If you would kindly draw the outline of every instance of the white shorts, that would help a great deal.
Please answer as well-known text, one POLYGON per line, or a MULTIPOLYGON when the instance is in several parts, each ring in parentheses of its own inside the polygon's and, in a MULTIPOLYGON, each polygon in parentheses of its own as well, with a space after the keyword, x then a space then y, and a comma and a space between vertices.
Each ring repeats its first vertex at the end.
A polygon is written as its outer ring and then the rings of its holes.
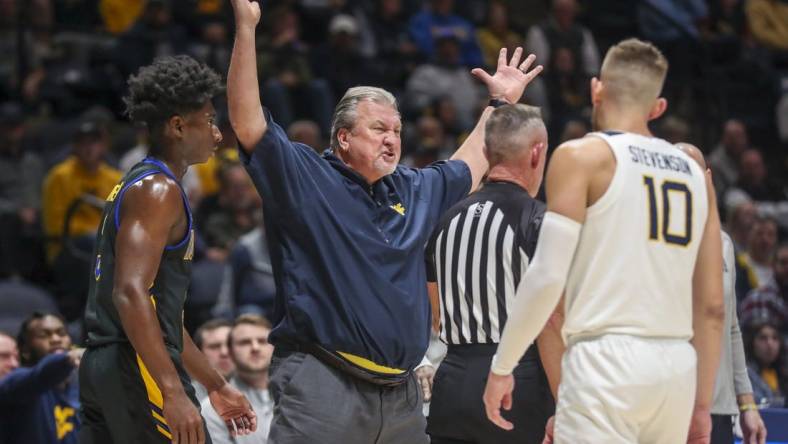
POLYGON ((557 444, 679 443, 686 442, 696 391, 696 352, 687 340, 651 339, 620 335, 606 335, 601 337, 578 342, 568 348, 562 359, 562 380, 559 388, 554 437, 557 444))

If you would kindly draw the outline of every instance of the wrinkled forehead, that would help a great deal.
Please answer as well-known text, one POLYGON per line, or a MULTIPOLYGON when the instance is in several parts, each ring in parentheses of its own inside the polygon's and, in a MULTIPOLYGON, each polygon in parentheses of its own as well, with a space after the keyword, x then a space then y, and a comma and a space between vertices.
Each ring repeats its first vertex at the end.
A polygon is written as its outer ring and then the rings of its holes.
POLYGON ((357 107, 357 114, 356 123, 368 125, 379 122, 387 126, 394 127, 401 127, 401 116, 398 110, 389 104, 384 104, 368 100, 364 100, 359 103, 357 107))

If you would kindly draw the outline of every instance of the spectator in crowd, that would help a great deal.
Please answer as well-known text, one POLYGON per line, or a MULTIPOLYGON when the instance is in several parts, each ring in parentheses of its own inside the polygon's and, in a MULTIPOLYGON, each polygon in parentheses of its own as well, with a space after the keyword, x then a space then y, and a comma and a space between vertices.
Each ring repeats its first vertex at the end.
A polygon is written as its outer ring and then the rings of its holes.
POLYGON ((209 66, 218 72, 226 72, 229 66, 230 53, 229 34, 226 22, 217 17, 203 22, 200 28, 200 38, 189 45, 188 51, 193 57, 209 66))
POLYGON ((773 265, 773 278, 760 287, 750 292, 740 304, 741 322, 745 325, 754 325, 760 322, 768 322, 778 328, 782 337, 788 339, 788 244, 782 244, 776 250, 773 265))
POLYGON ((209 248, 221 251, 220 257, 224 260, 240 236, 249 232, 261 223, 262 219, 260 198, 256 192, 249 176, 240 162, 228 162, 221 166, 217 173, 219 184, 218 202, 219 206, 218 211, 207 215, 205 220, 201 224, 203 236, 209 248))
POLYGON ((486 67, 491 68, 496 67, 498 55, 500 48, 505 47, 512 53, 517 46, 522 44, 520 35, 511 29, 509 22, 509 13, 507 5, 503 0, 494 0, 489 3, 487 14, 487 20, 485 26, 481 28, 477 31, 477 37, 484 59, 484 63, 486 67))
POLYGON ((708 162, 713 174, 715 189, 719 197, 722 197, 726 190, 737 182, 739 174, 739 165, 741 154, 749 148, 749 139, 747 129, 743 122, 737 119, 728 119, 725 123, 722 130, 721 140, 708 157, 708 162))
POLYGON ((147 2, 146 0, 99 0, 99 9, 105 28, 110 34, 119 35, 131 28, 137 20, 143 13, 147 2))
POLYGON ((19 274, 30 275, 34 267, 39 265, 34 254, 39 233, 39 217, 43 168, 41 161, 37 156, 24 146, 22 140, 26 127, 21 105, 13 102, 0 103, 0 276, 5 276, 19 274))
POLYGON ((298 119, 307 118, 314 119, 321 127, 322 131, 329 131, 332 97, 329 85, 325 79, 316 77, 310 63, 308 46, 301 40, 301 29, 298 16, 291 8, 284 6, 271 10, 270 31, 265 34, 258 47, 258 62, 263 93, 268 107, 282 117, 285 127, 298 119))
POLYGON ((717 372, 711 409, 712 425, 711 444, 733 444, 733 418, 741 412, 740 421, 744 437, 744 442, 760 444, 764 442, 766 435, 766 429, 754 400, 752 387, 748 377, 742 337, 736 312, 737 302, 735 292, 735 255, 732 241, 726 232, 721 232, 722 238, 723 266, 723 287, 725 310, 720 361, 720 365, 717 372))
POLYGON ((245 313, 255 313, 266 317, 273 314, 274 298, 276 290, 268 244, 264 228, 261 223, 257 228, 246 234, 241 236, 229 255, 216 305, 213 309, 214 316, 228 318, 233 318, 245 313))
POLYGON ((423 109, 438 98, 449 97, 456 109, 459 123, 464 130, 472 127, 476 113, 477 106, 484 96, 482 91, 468 70, 460 62, 460 42, 453 33, 436 36, 435 41, 436 52, 433 60, 418 67, 408 81, 406 91, 409 106, 417 110, 423 109))
POLYGON ((45 233, 51 240, 47 249, 47 255, 50 261, 54 260, 63 248, 62 239, 64 227, 67 221, 70 237, 93 237, 98 229, 104 200, 121 177, 121 172, 108 165, 104 160, 109 148, 107 134, 96 122, 84 121, 78 127, 73 138, 72 154, 66 159, 52 168, 44 181, 42 203, 42 220, 45 233))
POLYGON ((235 375, 228 382, 242 392, 250 402, 257 416, 257 430, 253 433, 245 436, 231 437, 228 428, 207 399, 202 401, 202 410, 211 439, 214 444, 241 444, 245 443, 266 444, 273 413, 274 404, 268 390, 269 370, 274 348, 267 340, 272 326, 268 320, 258 315, 246 314, 240 316, 234 321, 227 340, 231 357, 236 369, 235 375))
POLYGON ((455 141, 447 137, 442 124, 437 118, 429 115, 426 115, 419 118, 416 125, 416 136, 413 142, 415 148, 403 157, 402 163, 417 168, 425 167, 433 162, 445 159, 449 157, 455 145, 455 141))
POLYGON ((744 200, 731 208, 727 213, 727 232, 730 234, 733 241, 735 250, 737 254, 747 249, 747 244, 749 240, 750 232, 758 213, 756 206, 749 200, 744 200))
POLYGON ((748 336, 745 343, 746 353, 748 360, 748 374, 753 387, 754 400, 761 407, 781 408, 785 406, 785 397, 788 386, 785 375, 782 370, 784 349, 777 327, 767 321, 751 326, 748 330, 748 336))
POLYGON ((362 39, 365 40, 364 47, 369 47, 371 53, 376 55, 376 74, 382 86, 392 90, 396 93, 402 90, 408 77, 416 67, 421 56, 416 46, 410 38, 408 31, 408 18, 402 0, 377 0, 369 17, 362 28, 362 39))
MULTIPOLYGON (((195 344, 206 357, 210 365, 226 379, 229 379, 235 370, 235 366, 229 355, 228 342, 227 340, 232 326, 231 322, 225 319, 212 319, 201 325, 195 332, 193 339, 195 344)), ((196 380, 192 380, 192 384, 195 389, 197 399, 201 401, 208 398, 208 393, 206 388, 196 380)))
POLYGON ((296 142, 302 143, 314 149, 315 151, 320 152, 320 150, 324 145, 322 135, 319 127, 315 122, 308 120, 299 120, 292 123, 287 129, 288 138, 296 142))
POLYGON ((17 339, 23 366, 12 371, 0 380, 0 442, 7 443, 46 444, 77 444, 80 421, 77 415, 79 407, 77 376, 75 370, 78 366, 84 349, 73 349, 64 321, 60 316, 35 312, 22 323, 17 339))
POLYGON ((787 199, 786 195, 778 184, 774 183, 768 175, 768 171, 764 162, 762 154, 758 149, 748 149, 741 153, 739 160, 739 166, 738 179, 733 187, 729 188, 725 196, 726 205, 747 198, 756 202, 776 202, 783 201, 787 199))
POLYGON ((155 58, 184 53, 188 50, 188 37, 184 28, 179 24, 172 21, 171 0, 148 0, 141 15, 131 28, 119 37, 118 42, 116 63, 124 78, 138 70, 141 66, 150 64, 155 58))
POLYGON ((674 115, 670 115, 663 118, 659 128, 659 137, 660 137, 672 143, 677 144, 690 140, 690 126, 686 121, 674 115))
MULTIPOLYGON (((329 33, 325 42, 315 47, 312 51, 312 69, 315 75, 328 81, 333 98, 340 95, 348 88, 374 80, 373 62, 360 52, 359 27, 357 20, 352 16, 345 14, 339 14, 332 19, 329 26, 329 33)), ((321 126, 321 130, 327 134, 330 130, 330 125, 318 121, 321 126)), ((270 69, 268 64, 265 69, 270 69)), ((330 120, 329 116, 326 121, 330 120)), ((330 108, 330 104, 326 104, 330 108)))
POLYGON ((476 67, 483 66, 484 62, 477 40, 474 26, 468 21, 454 13, 454 0, 428 0, 425 5, 425 9, 411 18, 409 27, 412 40, 423 54, 429 59, 434 58, 438 48, 438 38, 453 35, 459 43, 459 63, 466 67, 476 67))
POLYGON ((760 44, 772 50, 781 51, 788 51, 788 4, 780 0, 747 0, 745 9, 750 32, 755 40, 760 44))
POLYGON ((3 331, 0 331, 0 382, 7 375, 14 370, 19 367, 19 357, 16 340, 9 334, 3 331))
POLYGON ((737 253, 737 277, 738 275, 736 292, 738 301, 743 300, 751 290, 756 289, 769 282, 773 279, 773 271, 772 266, 775 248, 778 240, 777 233, 777 223, 773 218, 757 217, 750 228, 746 250, 737 253))

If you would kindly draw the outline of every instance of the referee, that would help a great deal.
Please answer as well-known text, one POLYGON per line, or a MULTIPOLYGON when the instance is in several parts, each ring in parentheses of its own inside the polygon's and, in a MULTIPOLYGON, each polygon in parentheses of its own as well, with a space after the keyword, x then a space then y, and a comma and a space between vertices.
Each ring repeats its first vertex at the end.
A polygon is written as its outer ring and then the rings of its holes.
POLYGON ((545 373, 545 367, 557 385, 562 345, 557 332, 548 329, 525 355, 514 373, 516 379, 514 405, 506 415, 516 426, 509 433, 497 427, 486 418, 482 398, 487 373, 518 285, 534 252, 545 205, 534 198, 542 182, 547 144, 547 134, 538 108, 519 104, 499 106, 490 116, 485 128, 485 153, 490 164, 489 174, 481 189, 459 202, 443 215, 427 246, 428 277, 432 295, 436 294, 434 286, 436 281, 440 300, 440 339, 448 345, 448 352, 435 377, 427 429, 433 444, 488 443, 541 443, 547 419, 554 413, 554 400, 545 373))

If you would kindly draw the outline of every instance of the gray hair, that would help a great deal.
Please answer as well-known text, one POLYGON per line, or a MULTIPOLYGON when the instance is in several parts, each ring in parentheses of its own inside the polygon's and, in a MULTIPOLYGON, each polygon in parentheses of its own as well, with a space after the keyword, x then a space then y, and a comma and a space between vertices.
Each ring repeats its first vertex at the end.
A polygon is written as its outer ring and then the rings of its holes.
POLYGON ((338 135, 338 131, 343 128, 348 129, 352 128, 355 124, 358 116, 357 111, 358 104, 362 101, 367 100, 383 105, 388 105, 398 110, 397 102, 394 96, 389 92, 381 88, 366 86, 350 87, 337 105, 334 112, 331 130, 330 148, 335 149, 339 148, 338 135))
POLYGON ((495 109, 487 120, 485 127, 485 144, 491 165, 497 164, 518 154, 527 147, 525 143, 529 137, 526 132, 538 125, 544 126, 539 108, 522 104, 514 104, 512 105, 505 105, 495 109))

